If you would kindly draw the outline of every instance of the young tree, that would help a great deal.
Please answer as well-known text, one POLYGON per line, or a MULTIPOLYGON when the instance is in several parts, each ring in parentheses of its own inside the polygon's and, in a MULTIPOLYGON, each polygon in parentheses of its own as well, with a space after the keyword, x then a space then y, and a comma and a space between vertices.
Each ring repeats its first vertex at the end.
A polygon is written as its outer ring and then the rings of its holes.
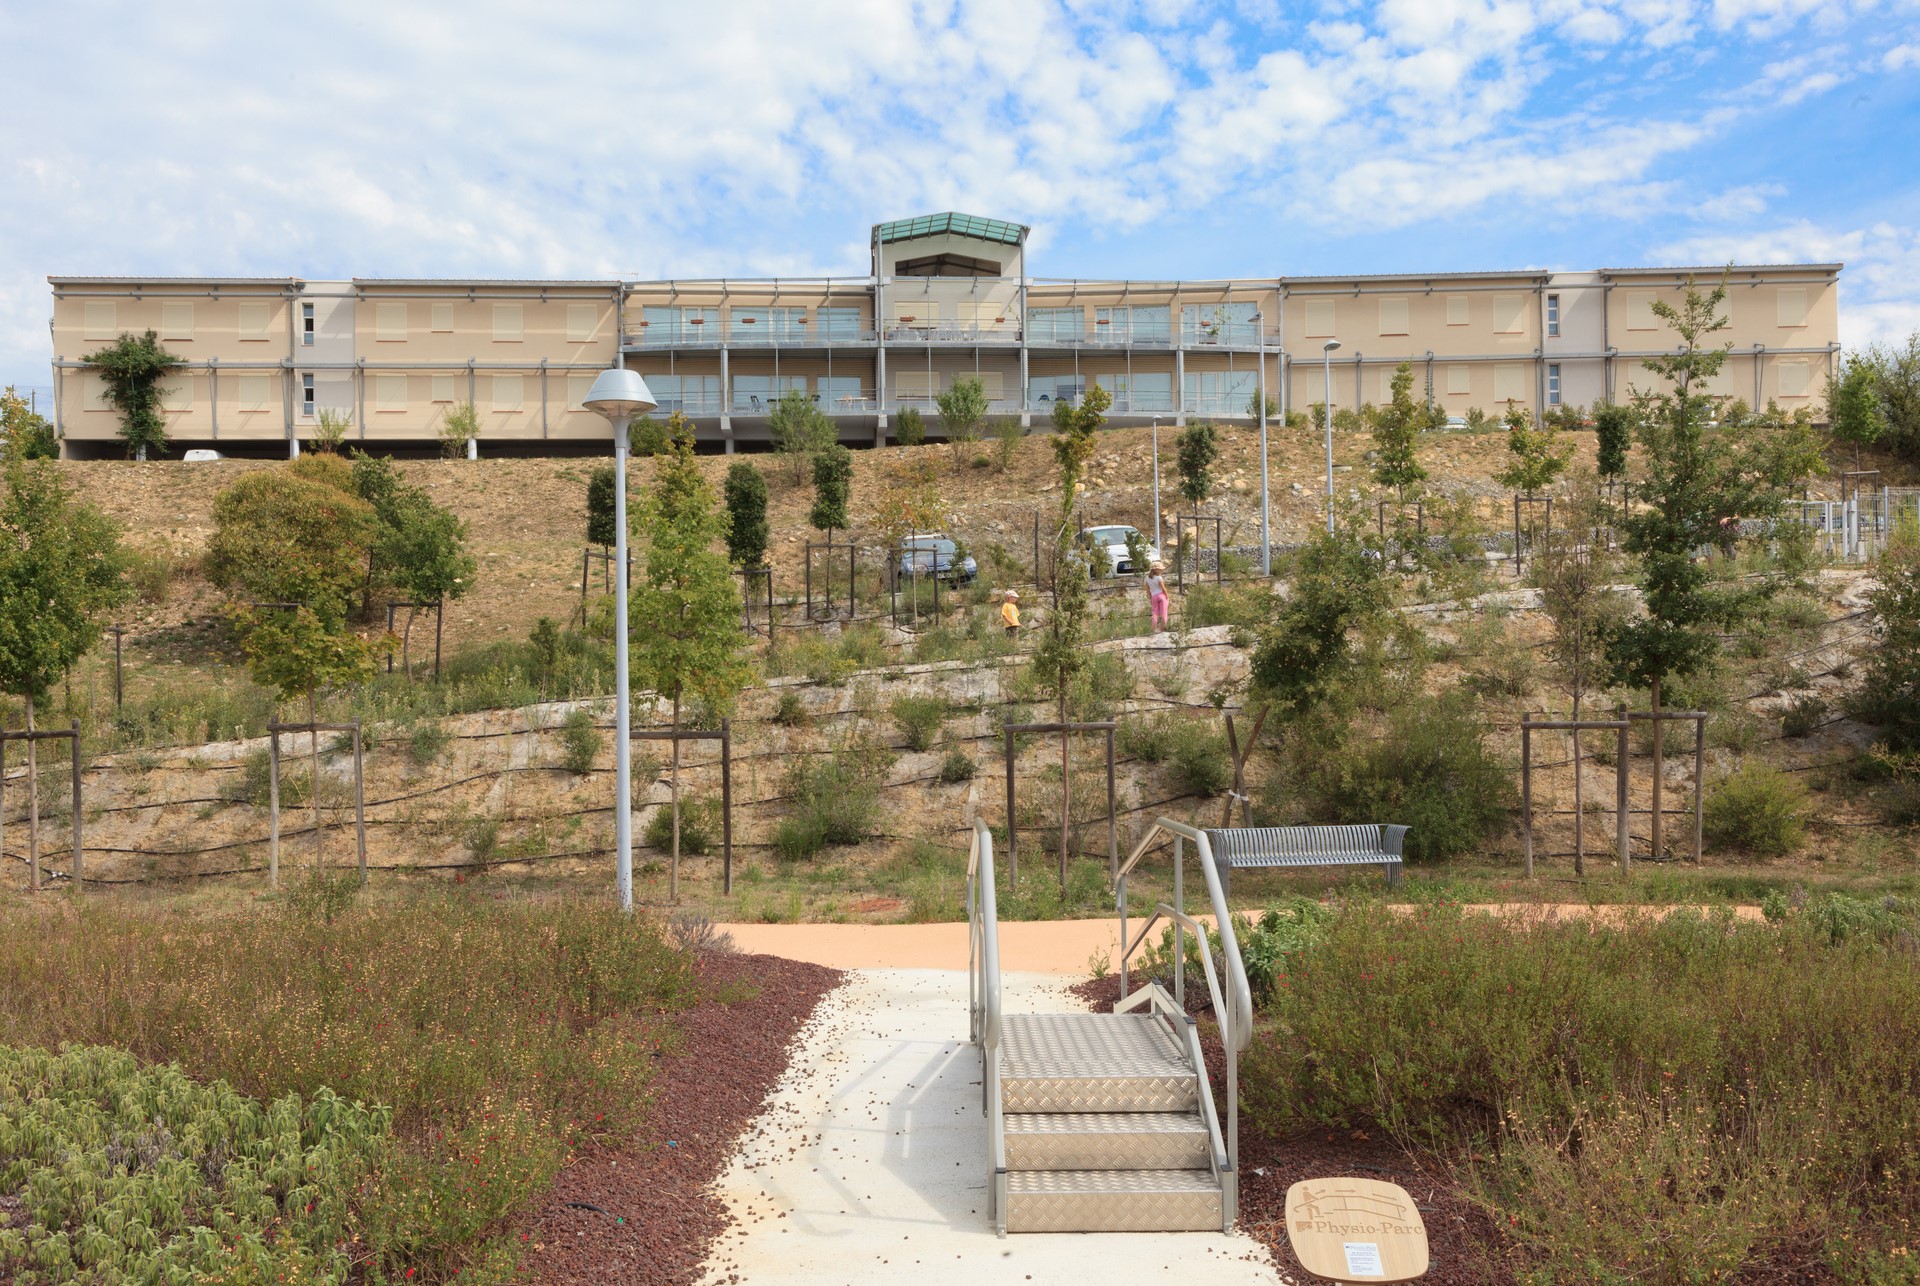
POLYGON ((1408 489, 1429 476, 1418 463, 1416 451, 1418 435, 1426 422, 1425 410, 1412 399, 1413 372, 1409 363, 1401 362, 1396 369, 1391 383, 1392 399, 1375 417, 1374 437, 1376 453, 1373 475, 1377 484, 1395 487, 1401 505, 1406 503, 1408 489))
POLYGON ((837 442, 837 430, 830 418, 823 413, 803 389, 789 389, 768 411, 769 432, 776 449, 787 459, 791 480, 797 484, 805 478, 810 458, 837 442))
MULTIPOLYGON (((742 656, 741 602, 724 547, 729 523, 694 459, 692 427, 677 412, 669 423, 670 444, 640 505, 637 528, 646 546, 644 575, 629 603, 634 673, 640 682, 671 702, 673 732, 680 731, 684 698, 697 695, 714 708, 724 708, 752 676, 742 656)), ((680 843, 679 742, 672 742, 670 900, 677 900, 680 843)), ((616 806, 631 807, 631 801, 621 800, 616 806)))
POLYGON ((11 460, 55 459, 59 454, 53 424, 35 412, 29 399, 19 394, 14 386, 8 385, 0 395, 0 459, 11 460))
MULTIPOLYGON (((1769 518, 1778 511, 1783 489, 1776 441, 1766 431, 1713 429, 1719 399, 1704 391, 1727 359, 1730 345, 1710 346, 1713 336, 1729 324, 1720 310, 1728 292, 1724 283, 1704 294, 1689 282, 1679 307, 1656 299, 1653 310, 1680 338, 1675 352, 1643 362, 1666 386, 1659 394, 1636 394, 1638 434, 1646 476, 1636 489, 1643 502, 1624 518, 1625 550, 1639 560, 1644 615, 1616 623, 1606 630, 1607 657, 1615 680, 1648 688, 1652 712, 1661 712, 1664 685, 1703 668, 1718 651, 1720 631, 1737 621, 1759 590, 1716 585, 1693 554, 1704 547, 1730 553, 1738 538, 1738 518, 1769 518)), ((1660 772, 1654 774, 1652 833, 1656 854, 1660 845, 1660 772)), ((1654 761, 1662 763, 1663 722, 1654 720, 1654 761)))
POLYGON ((976 376, 963 376, 953 380, 948 389, 936 395, 935 400, 943 432, 952 449, 955 465, 964 464, 966 445, 978 441, 989 407, 983 381, 976 376))
POLYGON ((315 450, 325 454, 337 454, 344 442, 351 424, 351 413, 323 407, 318 414, 318 421, 313 438, 315 450))
POLYGON ((1179 493, 1189 504, 1197 506, 1207 500, 1212 492, 1213 482, 1210 470, 1218 457, 1216 425, 1206 421, 1199 421, 1192 424, 1180 434, 1177 440, 1176 468, 1179 479, 1179 493))
POLYGON ((616 471, 612 465, 601 465, 594 468, 589 475, 586 504, 587 516, 586 536, 589 543, 609 547, 616 542, 615 505, 616 471))
MULTIPOLYGON (((478 565, 466 547, 467 525, 450 510, 434 504, 424 489, 404 483, 394 471, 391 462, 355 452, 350 479, 353 492, 372 507, 377 527, 369 565, 369 607, 373 586, 389 586, 401 593, 409 603, 435 603, 444 611, 444 600, 461 598, 473 585, 478 565)), ((409 608, 410 618, 419 608, 409 608)))
MULTIPOLYGON (((1067 722, 1073 685, 1088 664, 1085 647, 1090 567, 1084 559, 1073 555, 1073 515, 1087 466, 1096 452, 1096 434, 1112 401, 1103 387, 1091 385, 1077 408, 1067 402, 1056 403, 1052 416, 1056 434, 1051 441, 1062 478, 1059 523, 1055 538, 1055 568, 1052 609, 1033 660, 1035 673, 1056 698, 1059 723, 1067 722)), ((1070 733, 1061 732, 1062 801, 1059 858, 1059 876, 1063 892, 1066 884, 1070 823, 1070 733)))
MULTIPOLYGON (((275 690, 283 700, 304 699, 308 725, 317 725, 317 693, 347 686, 370 678, 375 669, 375 647, 339 622, 329 622, 307 607, 235 607, 233 614, 250 672, 255 681, 275 690)), ((316 871, 324 869, 321 804, 320 733, 311 733, 311 783, 316 871)))
POLYGON ((1882 438, 1885 445, 1911 463, 1920 463, 1920 331, 1910 335, 1903 346, 1875 346, 1868 350, 1868 359, 1873 365, 1879 401, 1887 426, 1882 438))
POLYGON ((97 371, 105 385, 105 397, 121 414, 121 435, 127 444, 130 457, 144 461, 150 455, 165 452, 168 444, 161 404, 164 393, 160 381, 183 368, 180 360, 160 346, 156 331, 148 330, 139 338, 124 332, 114 344, 83 356, 82 361, 97 371))
MULTIPOLYGON (((364 591, 365 571, 380 531, 373 507, 345 487, 315 480, 311 465, 304 474, 287 467, 246 474, 221 493, 214 502, 215 529, 209 541, 205 565, 208 578, 217 587, 244 601, 300 604, 312 611, 329 630, 343 627, 357 591, 364 591)), ((343 473, 347 466, 336 458, 310 457, 313 464, 331 463, 343 473)))
POLYGON ((1632 406, 1602 401, 1593 407, 1597 454, 1596 467, 1601 479, 1625 478, 1635 416, 1632 406))
POLYGON ((452 406, 444 414, 440 430, 441 456, 446 459, 462 458, 470 454, 480 432, 480 422, 476 406, 470 401, 452 406))
POLYGON ((1560 446, 1557 425, 1543 421, 1537 428, 1528 410, 1509 399, 1505 419, 1508 430, 1508 448, 1513 458, 1508 467, 1495 477, 1500 484, 1525 496, 1532 496, 1550 487, 1568 465, 1572 454, 1571 446, 1560 446))
MULTIPOLYGON (((100 615, 126 597, 123 555, 116 526, 97 510, 74 499, 51 464, 13 459, 5 464, 6 492, 0 499, 0 689, 23 698, 28 731, 34 730, 37 704, 100 637, 100 615)), ((33 887, 39 885, 37 761, 34 742, 28 741, 29 854, 33 887)))
POLYGON ((1876 443, 1887 430, 1887 419, 1881 403, 1877 365, 1868 357, 1857 353, 1843 359, 1838 376, 1830 382, 1828 393, 1828 415, 1831 435, 1837 441, 1851 443, 1857 470, 1860 466, 1861 449, 1876 443))
POLYGON ((896 444, 904 446, 919 446, 924 442, 925 432, 924 419, 920 411, 913 407, 904 407, 893 418, 892 435, 896 444))
POLYGON ((813 461, 814 500, 809 515, 810 526, 826 533, 829 541, 834 530, 844 530, 848 524, 848 504, 852 474, 852 455, 842 444, 834 443, 816 454, 813 461))
POLYGON ((748 461, 737 461, 730 466, 724 482, 724 497, 729 520, 727 544, 730 559, 735 565, 745 568, 755 568, 764 564, 769 540, 769 529, 767 516, 768 488, 764 475, 748 461))
POLYGON ((1386 609, 1390 596, 1379 558, 1350 532, 1317 535, 1303 551, 1291 594, 1270 625, 1261 632, 1250 663, 1250 694, 1262 704, 1269 704, 1296 718, 1313 706, 1346 671, 1352 658, 1347 636, 1358 624, 1386 609))
POLYGON ((1876 572, 1880 587, 1870 593, 1875 646, 1868 652, 1867 669, 1856 700, 1857 714, 1878 726, 1882 743, 1896 753, 1920 752, 1920 549, 1903 543, 1883 554, 1876 572))

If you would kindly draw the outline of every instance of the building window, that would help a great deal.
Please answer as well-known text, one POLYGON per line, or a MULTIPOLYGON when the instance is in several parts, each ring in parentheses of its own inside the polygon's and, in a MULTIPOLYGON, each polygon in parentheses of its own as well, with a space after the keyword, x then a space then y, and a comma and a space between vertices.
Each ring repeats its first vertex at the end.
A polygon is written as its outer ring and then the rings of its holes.
POLYGON ((1083 337, 1085 311, 1078 307, 1031 308, 1029 315, 1029 338, 1033 343, 1079 342, 1083 337))
POLYGON ((1403 336, 1410 333, 1410 313, 1409 302, 1406 297, 1382 297, 1379 302, 1379 334, 1383 336, 1403 336))
POLYGON ((1305 335, 1309 338, 1321 338, 1332 337, 1335 332, 1335 303, 1330 299, 1306 300, 1305 309, 1305 335))
POLYGON ((1185 375, 1182 410, 1204 414, 1245 415, 1257 392, 1257 372, 1251 371, 1189 372, 1185 375))
POLYGON ((860 335, 860 310, 855 307, 818 308, 815 313, 815 325, 819 336, 823 341, 834 342, 857 341, 860 335))
POLYGON ((430 387, 431 400, 436 403, 452 403, 455 399, 455 377, 450 374, 432 374, 430 387))
POLYGON ((516 303, 496 303, 493 308, 493 342, 521 342, 524 334, 523 305, 516 303))
POLYGON ((1057 403, 1077 404, 1078 400, 1084 395, 1085 381, 1068 376, 1029 377, 1029 404, 1036 409, 1049 410, 1057 403))
POLYGON ((497 413, 513 413, 523 410, 524 390, 524 376, 517 374, 497 374, 492 377, 492 410, 497 413))
POLYGON ((766 309, 766 339, 776 343, 792 343, 803 342, 807 337, 806 310, 802 307, 791 307, 783 306, 766 309))
POLYGON ((453 305, 449 303, 433 303, 430 309, 430 331, 442 333, 450 333, 454 330, 453 315, 453 305))
POLYGON ((1469 324, 1470 316, 1470 297, 1462 293, 1446 296, 1446 320, 1448 326, 1464 326, 1469 324))
POLYGON ((1651 331, 1658 328, 1658 321, 1652 307, 1655 296, 1652 291, 1635 291, 1628 293, 1626 300, 1626 329, 1630 331, 1651 331))
POLYGON ((1810 380, 1810 366, 1807 360, 1800 359, 1779 361, 1778 366, 1779 395, 1784 398, 1806 398, 1810 380))
POLYGON ((109 302, 87 302, 83 304, 82 317, 83 338, 87 340, 113 341, 116 337, 116 304, 109 302))
POLYGON ((1547 294, 1546 299, 1546 332, 1549 337, 1558 337, 1560 333, 1560 296, 1556 294, 1547 294))
POLYGON ((375 377, 375 409, 377 413, 403 413, 407 410, 408 394, 408 377, 403 374, 380 374, 375 377))
POLYGON ((1798 328, 1807 326, 1808 306, 1808 290, 1804 287, 1782 287, 1777 290, 1777 322, 1780 327, 1798 328))
POLYGON ((186 302, 166 302, 161 305, 161 317, 160 336, 161 340, 192 341, 194 337, 194 304, 186 302))
POLYGON ((302 345, 310 347, 315 344, 316 326, 315 306, 311 303, 302 303, 302 345))
POLYGON ((821 409, 829 414, 854 412, 868 409, 860 378, 856 376, 822 376, 817 379, 816 384, 821 409))
POLYGON ((376 342, 402 342, 406 340, 408 324, 406 303, 377 303, 375 307, 375 320, 376 342))
POLYGON ((1527 400, 1526 377, 1526 367, 1520 363, 1503 363, 1494 365, 1494 400, 1503 405, 1510 400, 1522 404, 1527 400))
POLYGON ((264 412, 267 408, 270 392, 270 377, 265 374, 243 374, 238 377, 238 394, 239 410, 243 412, 264 412))
POLYGON ((595 339, 599 325, 599 307, 592 303, 569 303, 567 310, 568 342, 573 343, 588 343, 595 339))
POLYGON ((271 306, 263 302, 243 302, 238 305, 238 338, 245 342, 263 342, 268 340, 271 323, 271 306))
POLYGON ((301 414, 303 418, 314 418, 316 410, 316 397, 315 376, 311 373, 303 373, 301 377, 302 385, 302 391, 301 414))
POLYGON ((1446 384, 1446 393, 1451 396, 1469 395, 1471 391, 1471 367, 1464 363, 1451 363, 1447 365, 1446 384))
POLYGON ((1516 294, 1497 294, 1493 300, 1496 333, 1507 334, 1518 334, 1524 332, 1525 301, 1523 296, 1516 294))
POLYGON ((1556 363, 1549 363, 1547 367, 1547 401, 1549 406, 1557 407, 1562 404, 1561 387, 1561 365, 1556 363))

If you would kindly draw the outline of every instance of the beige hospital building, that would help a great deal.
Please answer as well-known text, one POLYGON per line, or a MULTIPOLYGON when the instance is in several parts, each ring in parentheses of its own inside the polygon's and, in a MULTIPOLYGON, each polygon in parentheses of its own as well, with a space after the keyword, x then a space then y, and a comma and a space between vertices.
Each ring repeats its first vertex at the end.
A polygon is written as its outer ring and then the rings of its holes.
POLYGON ((1727 274, 1730 355, 1713 392, 1818 412, 1838 354, 1837 264, 1248 278, 1216 281, 1061 280, 1028 275, 1025 226, 955 212, 874 225, 868 275, 843 278, 662 281, 51 277, 56 428, 70 457, 119 454, 118 417, 81 358, 126 332, 153 330, 183 369, 168 381, 164 407, 173 444, 250 455, 294 453, 327 408, 350 417, 349 441, 401 452, 435 449, 447 411, 468 402, 478 411, 482 454, 562 453, 604 449, 608 427, 580 404, 597 372, 620 362, 645 375, 664 413, 682 410, 715 450, 766 444, 769 408, 790 390, 803 391, 854 445, 883 442, 901 410, 919 408, 937 434, 934 397, 959 377, 978 376, 996 414, 1043 426, 1054 405, 1101 385, 1116 423, 1252 422, 1262 391, 1285 413, 1329 397, 1336 408, 1387 401, 1394 368, 1411 363, 1415 396, 1455 415, 1623 399, 1649 379, 1640 362, 1674 343, 1653 302, 1678 300, 1689 276, 1710 283, 1727 274), (1333 340, 1330 390, 1323 356, 1333 340))

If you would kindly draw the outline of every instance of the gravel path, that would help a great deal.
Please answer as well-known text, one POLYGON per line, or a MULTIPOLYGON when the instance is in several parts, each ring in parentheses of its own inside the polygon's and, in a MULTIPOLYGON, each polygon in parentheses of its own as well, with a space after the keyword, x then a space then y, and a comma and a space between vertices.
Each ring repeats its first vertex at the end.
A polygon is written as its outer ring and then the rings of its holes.
POLYGON ((678 1053, 663 1056, 649 1090, 654 1098, 641 1132, 623 1149, 587 1149, 562 1171, 545 1200, 523 1228, 528 1246, 521 1279, 541 1283, 633 1283, 658 1286, 696 1281, 706 1249, 727 1224, 728 1212, 710 1188, 734 1151, 734 1141, 759 1112, 787 1066, 788 1049, 822 997, 840 983, 843 974, 823 967, 769 956, 704 954, 699 967, 708 997, 690 1011, 670 1016, 683 1041, 678 1053), (743 983, 759 988, 752 997, 724 1003, 743 983))
MULTIPOLYGON (((985 1121, 980 1111, 979 1059, 967 1039, 967 976, 960 970, 878 969, 857 971, 820 1005, 771 1100, 717 1183, 733 1225, 715 1244, 704 1268, 707 1284, 912 1282, 916 1286, 1036 1282, 1091 1286, 1161 1280, 1189 1284, 1278 1282, 1264 1247, 1250 1237, 1215 1234, 1064 1234, 997 1237, 987 1228, 985 1121)), ((1008 973, 1002 978, 1006 1011, 1084 1009, 1057 975, 1008 973)))

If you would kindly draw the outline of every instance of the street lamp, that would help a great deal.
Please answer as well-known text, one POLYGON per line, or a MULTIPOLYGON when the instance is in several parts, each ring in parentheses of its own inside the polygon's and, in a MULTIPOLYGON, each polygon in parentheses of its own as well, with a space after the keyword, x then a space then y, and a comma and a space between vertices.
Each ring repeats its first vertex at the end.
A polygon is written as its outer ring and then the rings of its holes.
POLYGON ((1323 356, 1325 375, 1325 393, 1324 412, 1326 451, 1326 471, 1327 531, 1330 537, 1334 532, 1332 405, 1331 390, 1331 352, 1341 347, 1340 340, 1329 340, 1323 346, 1323 356))
POLYGON ((1159 471, 1160 459, 1158 451, 1158 416, 1152 419, 1152 436, 1154 520, 1155 532, 1154 547, 1157 551, 1163 548, 1163 534, 1160 501, 1160 475, 1159 471))
POLYGON ((1261 469, 1261 573, 1263 577, 1271 577, 1270 506, 1268 432, 1265 350, 1262 316, 1257 310, 1253 315, 1258 366, 1257 389, 1261 469))
POLYGON ((622 911, 632 911, 631 767, 629 702, 626 465, 630 442, 630 419, 653 410, 657 404, 640 373, 615 367, 598 374, 583 404, 585 408, 606 417, 612 429, 615 459, 614 517, 615 535, 615 585, 616 741, 615 826, 617 891, 622 911))

